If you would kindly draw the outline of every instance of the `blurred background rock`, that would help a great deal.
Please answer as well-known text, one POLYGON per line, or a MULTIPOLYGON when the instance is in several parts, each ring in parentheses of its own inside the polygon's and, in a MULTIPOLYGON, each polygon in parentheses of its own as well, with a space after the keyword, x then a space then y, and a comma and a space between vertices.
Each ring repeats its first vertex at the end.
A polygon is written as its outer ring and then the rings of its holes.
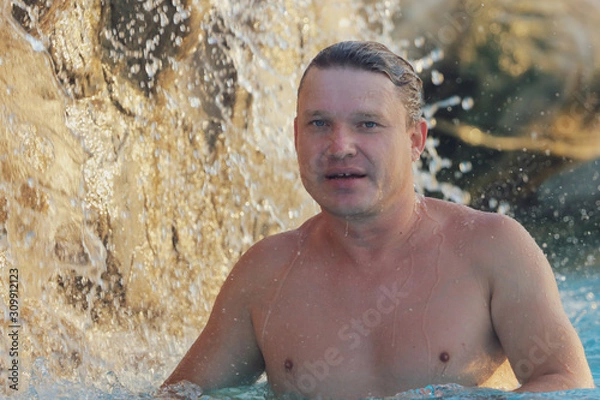
POLYGON ((435 118, 432 134, 440 140, 438 152, 454 162, 453 168, 443 170, 437 178, 453 182, 471 194, 471 206, 486 210, 499 210, 512 215, 526 225, 546 251, 555 267, 576 267, 599 264, 600 250, 600 63, 600 2, 595 0, 507 1, 409 1, 403 1, 400 12, 394 19, 393 37, 410 39, 417 46, 409 54, 417 58, 437 49, 443 51, 445 57, 425 73, 427 102, 434 102, 456 95, 469 100, 466 107, 457 106, 440 109, 435 118))

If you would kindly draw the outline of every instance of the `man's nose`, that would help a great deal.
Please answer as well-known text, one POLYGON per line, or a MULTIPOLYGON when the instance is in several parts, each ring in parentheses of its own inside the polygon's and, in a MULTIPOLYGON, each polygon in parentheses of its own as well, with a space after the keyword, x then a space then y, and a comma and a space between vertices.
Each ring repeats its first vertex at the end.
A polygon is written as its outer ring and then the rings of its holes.
POLYGON ((337 126, 330 132, 329 145, 327 151, 327 155, 333 158, 340 159, 356 155, 356 148, 353 137, 349 129, 343 126, 337 126))

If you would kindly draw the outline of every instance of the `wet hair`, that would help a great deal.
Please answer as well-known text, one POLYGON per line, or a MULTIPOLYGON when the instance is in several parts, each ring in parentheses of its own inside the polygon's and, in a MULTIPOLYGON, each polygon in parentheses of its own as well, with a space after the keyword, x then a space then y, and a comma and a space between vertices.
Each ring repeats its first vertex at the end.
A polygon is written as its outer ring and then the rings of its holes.
POLYGON ((299 94, 308 71, 312 68, 324 69, 333 68, 352 68, 385 74, 400 91, 402 101, 412 122, 418 122, 422 115, 423 92, 421 80, 410 63, 390 50, 384 45, 378 42, 362 41, 344 41, 332 45, 319 52, 308 65, 300 81, 298 90, 299 94))

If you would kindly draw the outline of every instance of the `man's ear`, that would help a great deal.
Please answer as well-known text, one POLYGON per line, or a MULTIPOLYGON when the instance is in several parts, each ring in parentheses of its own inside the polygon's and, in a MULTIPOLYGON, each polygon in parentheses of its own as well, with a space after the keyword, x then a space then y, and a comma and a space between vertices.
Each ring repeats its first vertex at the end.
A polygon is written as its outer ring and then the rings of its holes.
POLYGON ((426 142, 428 131, 426 120, 422 118, 420 120, 414 123, 411 133, 412 159, 413 162, 418 160, 424 150, 426 142))
POLYGON ((298 149, 298 143, 297 145, 298 137, 298 117, 295 117, 294 120, 294 145, 297 153, 298 149))

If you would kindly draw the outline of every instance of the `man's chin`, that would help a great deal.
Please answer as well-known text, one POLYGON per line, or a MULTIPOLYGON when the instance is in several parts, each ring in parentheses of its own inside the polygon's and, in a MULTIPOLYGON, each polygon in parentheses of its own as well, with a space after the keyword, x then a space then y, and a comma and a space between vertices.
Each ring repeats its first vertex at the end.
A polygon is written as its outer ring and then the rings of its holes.
POLYGON ((321 208, 324 212, 338 218, 350 221, 354 220, 358 221, 359 220, 371 218, 376 215, 376 214, 371 207, 367 207, 363 205, 346 205, 326 206, 326 207, 322 205, 321 208))

